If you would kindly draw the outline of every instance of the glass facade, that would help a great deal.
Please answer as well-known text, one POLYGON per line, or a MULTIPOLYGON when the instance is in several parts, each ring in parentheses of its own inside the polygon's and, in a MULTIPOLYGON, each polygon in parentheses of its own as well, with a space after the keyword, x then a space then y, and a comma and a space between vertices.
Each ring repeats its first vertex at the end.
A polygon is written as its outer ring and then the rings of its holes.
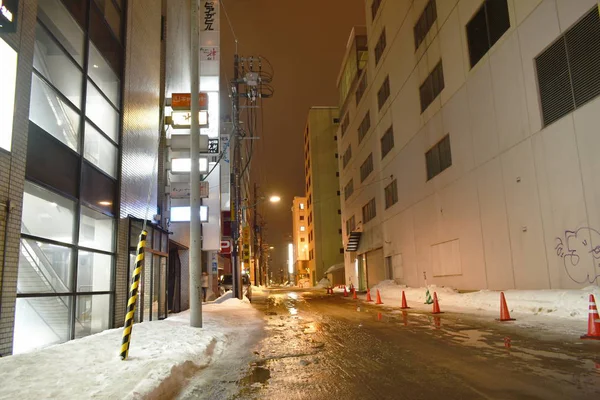
POLYGON ((111 327, 114 293, 116 224, 117 178, 121 115, 122 65, 123 56, 121 0, 40 0, 38 7, 31 92, 30 123, 22 219, 17 301, 13 353, 19 353, 99 332, 111 327))

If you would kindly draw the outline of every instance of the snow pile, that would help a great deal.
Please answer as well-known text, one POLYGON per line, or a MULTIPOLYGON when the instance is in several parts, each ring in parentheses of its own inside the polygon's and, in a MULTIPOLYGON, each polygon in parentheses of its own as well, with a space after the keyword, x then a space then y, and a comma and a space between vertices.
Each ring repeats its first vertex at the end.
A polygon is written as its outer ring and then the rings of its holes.
MULTIPOLYGON (((589 294, 594 294, 597 300, 600 299, 600 288, 596 286, 592 286, 579 290, 508 290, 504 291, 510 312, 516 314, 543 315, 581 320, 588 320, 588 306, 589 294)), ((450 311, 466 312, 478 311, 499 313, 500 303, 500 295, 498 291, 485 290, 462 294, 451 288, 430 285, 429 290, 432 297, 435 291, 441 307, 450 311)), ((425 304, 426 288, 410 288, 388 280, 381 282, 372 288, 372 292, 379 289, 384 304, 391 306, 401 306, 402 291, 405 292, 408 304, 412 308, 429 310, 431 306, 425 304)))
POLYGON ((331 287, 331 282, 326 278, 324 278, 320 280, 315 287, 318 288, 324 288, 331 287))
POLYGON ((213 357, 218 357, 225 347, 240 340, 244 336, 262 329, 262 316, 246 302, 230 298, 219 304, 207 304, 203 306, 203 329, 189 327, 189 311, 174 315, 163 321, 147 322, 134 325, 128 359, 123 362, 119 357, 123 329, 108 330, 101 333, 29 353, 0 358, 0 398, 23 398, 28 399, 49 398, 72 399, 94 398, 101 399, 173 398, 190 377, 210 364, 213 357))

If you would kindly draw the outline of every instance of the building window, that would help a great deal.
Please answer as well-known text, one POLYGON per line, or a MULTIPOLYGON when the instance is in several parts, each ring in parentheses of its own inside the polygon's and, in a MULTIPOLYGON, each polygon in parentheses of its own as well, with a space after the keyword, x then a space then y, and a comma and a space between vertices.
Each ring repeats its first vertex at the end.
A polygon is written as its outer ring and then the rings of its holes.
POLYGON ((352 217, 347 220, 346 221, 346 234, 348 237, 353 230, 354 232, 355 226, 355 216, 353 215, 352 217))
POLYGON ((415 49, 418 49, 419 46, 423 41, 436 20, 437 16, 436 4, 435 0, 430 0, 425 7, 414 28, 415 49))
POLYGON ((347 199, 352 195, 354 190, 353 185, 353 179, 350 179, 350 180, 346 185, 344 188, 344 194, 345 200, 349 200, 347 199))
POLYGON ((385 187, 384 191, 385 199, 385 208, 387 209, 398 202, 397 180, 395 178, 389 185, 385 187))
POLYGON ((352 155, 352 151, 351 144, 349 144, 343 155, 342 160, 342 164, 344 169, 346 167, 351 159, 352 155))
POLYGON ((360 168, 360 170, 361 184, 368 177, 373 170, 373 160, 372 153, 370 153, 363 163, 360 168))
POLYGON ((349 112, 347 112, 344 117, 341 126, 341 134, 342 138, 344 136, 349 125, 349 112))
POLYGON ((340 248, 340 254, 344 254, 344 248, 340 248))
POLYGON ((385 258, 385 276, 386 280, 393 280, 394 278, 392 256, 388 256, 386 257, 385 258))
POLYGON ((306 228, 305 226, 300 226, 300 231, 303 232, 307 229, 306 228))
POLYGON ((367 223, 376 217, 376 207, 375 198, 372 198, 369 202, 362 207, 362 211, 363 223, 367 223))
POLYGON ((300 242, 305 242, 305 238, 300 238, 300 242))
POLYGON ((588 39, 600 37, 600 18, 595 6, 586 16, 568 30, 535 59, 544 126, 548 125, 587 103, 600 95, 600 41, 588 39))
POLYGON ((423 84, 421 85, 420 90, 421 112, 424 112, 426 109, 435 99, 441 92, 444 88, 444 80, 442 63, 441 59, 438 64, 434 68, 430 74, 425 80, 423 84))
POLYGON ((381 110, 381 109, 386 102, 390 95, 390 89, 389 76, 385 78, 385 79, 379 90, 377 95, 378 101, 378 109, 381 110))
POLYGON ((370 120, 370 113, 368 110, 358 128, 358 140, 359 144, 360 144, 368 132, 370 128, 371 121, 370 120))
POLYGON ((386 46, 386 32, 384 27, 376 44, 374 51, 375 59, 375 65, 378 65, 381 58, 385 50, 386 46))
POLYGON ((479 61, 502 36, 510 28, 510 21, 507 0, 486 0, 478 11, 474 15, 468 23, 466 27, 469 53, 471 67, 474 67, 479 61))
POLYGON ((18 56, 16 51, 9 45, 4 40, 0 39, 0 58, 2 61, 0 65, 0 74, 3 80, 3 88, 0 92, 0 107, 2 107, 2 113, 0 119, 0 148, 11 152, 12 146, 13 125, 17 70, 17 64, 18 56))
POLYGON ((304 203, 300 203, 299 206, 300 209, 303 210, 305 209, 305 207, 304 203))
POLYGON ((358 106, 367 88, 367 76, 366 72, 363 72, 362 77, 361 77, 356 89, 356 95, 355 93, 356 99, 356 105, 358 106))
POLYGON ((426 159, 427 177, 428 181, 452 165, 451 147, 449 135, 447 135, 435 145, 425 154, 426 159))
POLYGON ((371 4, 371 12, 372 20, 376 20, 375 19, 376 16, 382 0, 373 0, 371 4))
POLYGON ((393 148, 394 146, 394 137, 393 126, 390 126, 381 138, 380 140, 381 148, 381 156, 382 160, 393 148))
POLYGON ((301 216, 298 218, 302 221, 305 220, 305 216, 301 216))
POLYGON ((333 121, 332 119, 333 124, 339 124, 340 121, 339 118, 335 117, 337 118, 333 118, 333 121))

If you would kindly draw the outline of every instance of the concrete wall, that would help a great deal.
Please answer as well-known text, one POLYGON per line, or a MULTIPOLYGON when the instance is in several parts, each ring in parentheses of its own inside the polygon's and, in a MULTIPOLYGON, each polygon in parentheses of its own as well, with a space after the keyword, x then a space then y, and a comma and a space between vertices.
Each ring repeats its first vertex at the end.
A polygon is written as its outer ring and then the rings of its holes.
MULTIPOLYGON (((358 107, 351 101, 347 102, 351 118, 350 128, 338 145, 340 154, 352 142, 353 160, 341 173, 341 188, 353 175, 355 193, 347 202, 342 201, 343 222, 354 214, 359 222, 362 207, 371 197, 377 200, 377 218, 364 225, 359 254, 383 245, 383 256, 392 256, 395 278, 411 286, 424 285, 423 271, 431 283, 467 289, 509 289, 578 288, 600 283, 600 267, 591 250, 600 243, 600 181, 594 177, 600 170, 600 165, 593 153, 600 140, 594 130, 600 119, 600 99, 596 99, 543 129, 534 58, 581 17, 597 5, 596 0, 565 1, 557 0, 508 1, 511 27, 474 67, 470 67, 465 26, 484 1, 480 0, 437 0, 437 20, 415 53, 413 28, 427 1, 383 1, 375 22, 368 19, 369 48, 373 49, 384 25, 387 33, 387 47, 378 66, 371 57, 367 71, 369 87, 358 107), (425 153, 448 133, 451 140, 452 166, 427 182, 425 153), (419 87, 441 58, 443 62, 445 88, 424 113, 420 110, 419 87), (371 151, 374 155, 376 173, 360 186, 357 168, 371 151), (384 211, 384 189, 393 176, 398 182, 399 202, 384 211), (393 123, 395 147, 382 161, 379 139, 393 123), (372 124, 368 135, 359 146, 356 131, 367 109, 371 110, 372 124), (390 78, 391 96, 378 112, 376 93, 386 76, 390 78), (454 242, 454 264, 440 266, 441 244, 454 242), (578 252, 580 259, 576 266, 564 255, 570 251, 578 252)), ((346 271, 354 271, 354 254, 347 254, 346 271)))
POLYGON ((37 0, 25 0, 19 2, 16 33, 0 34, 0 37, 17 51, 18 55, 17 76, 11 152, 0 150, 0 252, 4 257, 0 264, 0 355, 4 356, 12 353, 19 251, 23 192, 27 146, 29 114, 29 99, 30 95, 35 31, 35 24, 37 12, 37 0), (10 201, 10 211, 4 206, 10 201))

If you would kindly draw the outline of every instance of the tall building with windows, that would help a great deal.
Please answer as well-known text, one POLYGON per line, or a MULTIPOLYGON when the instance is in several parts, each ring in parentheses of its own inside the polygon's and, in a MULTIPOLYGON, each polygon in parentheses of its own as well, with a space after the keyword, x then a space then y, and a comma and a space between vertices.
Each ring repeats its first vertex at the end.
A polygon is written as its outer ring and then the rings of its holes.
MULTIPOLYGON (((0 169, 0 248, 3 254, 0 269, 0 352, 2 356, 73 339, 123 325, 135 249, 144 219, 152 220, 158 211, 156 162, 160 133, 161 88, 165 77, 161 74, 163 3, 159 0, 139 2, 120 0, 25 0, 3 2, 12 13, 13 22, 0 25, 1 72, 8 79, 7 90, 2 90, 0 169)), ((149 220, 145 265, 136 321, 157 320, 167 315, 167 262, 168 232, 149 220)))
MULTIPOLYGON (((339 129, 340 182, 344 195, 342 199, 346 272, 359 287, 371 286, 386 278, 414 286, 427 284, 445 285, 463 289, 522 289, 577 288, 600 284, 600 268, 597 247, 600 242, 600 182, 595 177, 600 170, 594 151, 600 143, 596 130, 600 116, 600 40, 600 21, 597 1, 438 0, 418 1, 366 0, 368 59, 367 67, 348 78, 343 72, 339 80, 341 125, 339 129)), ((356 49, 360 36, 353 31, 341 70, 356 62, 356 49)))
POLYGON ((307 207, 306 211, 308 239, 308 258, 312 284, 314 285, 324 277, 326 272, 330 267, 343 261, 343 252, 341 230, 339 200, 340 193, 338 177, 337 128, 339 124, 339 113, 337 107, 310 107, 308 114, 304 134, 305 176, 307 207))
POLYGON ((293 232, 292 237, 294 273, 296 276, 296 281, 295 283, 304 287, 312 284, 308 262, 309 258, 308 239, 307 197, 300 197, 296 196, 293 200, 292 209, 292 216, 293 220, 292 225, 293 232))

